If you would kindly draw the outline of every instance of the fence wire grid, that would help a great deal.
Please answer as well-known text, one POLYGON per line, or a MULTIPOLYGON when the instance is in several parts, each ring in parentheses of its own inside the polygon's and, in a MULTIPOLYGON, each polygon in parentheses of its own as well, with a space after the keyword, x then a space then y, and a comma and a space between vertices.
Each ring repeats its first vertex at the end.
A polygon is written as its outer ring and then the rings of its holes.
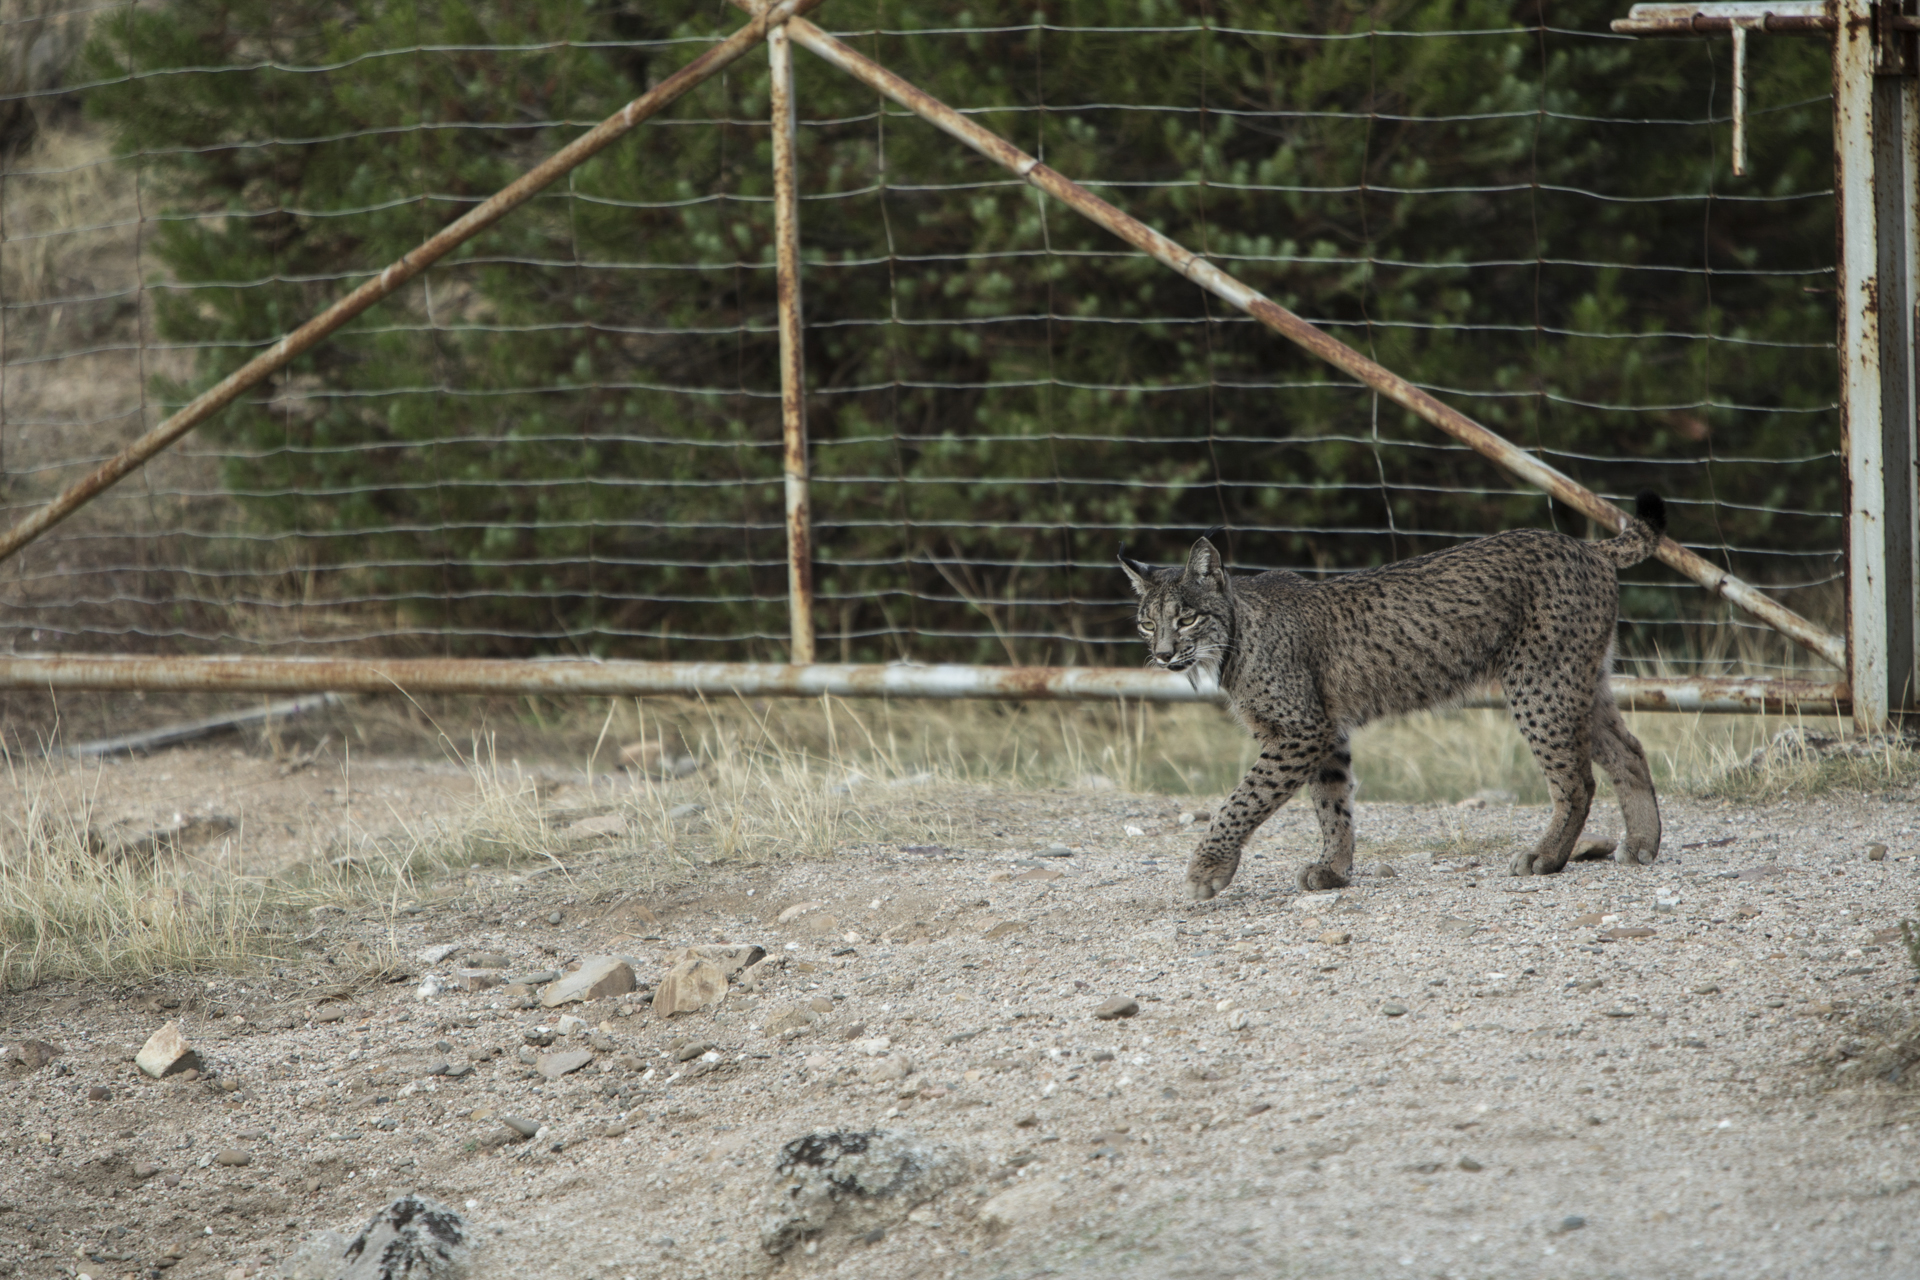
MULTIPOLYGON (((1831 106, 1823 41, 1754 41, 1750 177, 1728 172, 1728 53, 1715 41, 1638 42, 1606 32, 1624 6, 1589 2, 1302 4, 1277 28, 1269 5, 1153 1, 952 7, 831 0, 813 18, 851 44, 1606 496, 1664 493, 1676 539, 1819 618, 1839 610, 1845 473, 1834 367, 1831 106)), ((765 55, 743 59, 0 568, 0 605, 13 651, 539 655, 782 661, 789 636, 765 55)), ((1115 550, 1166 563, 1221 524, 1234 567, 1334 574, 1521 525, 1590 532, 1572 515, 802 52, 795 55, 819 652, 825 660, 1131 665, 1140 657, 1115 550)), ((0 3, 0 503, 13 521, 305 318, 739 24, 719 3, 364 5, 201 1, 74 6, 0 3)), ((1651 563, 1624 574, 1623 670, 1654 657, 1684 673, 1781 671, 1810 661, 1677 576, 1651 563)))

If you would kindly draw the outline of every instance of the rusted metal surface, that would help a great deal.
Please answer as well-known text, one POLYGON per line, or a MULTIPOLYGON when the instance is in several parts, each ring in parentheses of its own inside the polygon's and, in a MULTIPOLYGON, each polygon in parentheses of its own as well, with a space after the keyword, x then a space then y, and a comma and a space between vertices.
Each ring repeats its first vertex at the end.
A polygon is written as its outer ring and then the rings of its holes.
POLYGON ((1633 5, 1626 18, 1613 20, 1609 25, 1614 33, 1647 36, 1678 36, 1712 34, 1742 29, 1776 33, 1828 32, 1835 27, 1824 0, 1737 0, 1731 3, 1653 3, 1633 5))
MULTIPOLYGON (((581 660, 525 661, 470 659, 340 659, 30 655, 0 657, 0 689, 69 691, 180 690, 268 693, 534 694, 613 696, 874 697, 1019 700, 1131 700, 1161 702, 1222 702, 1217 689, 1195 689, 1186 676, 1145 668, 1079 668, 912 665, 601 662, 581 660)), ((1808 680, 1720 678, 1674 679, 1615 677, 1611 685, 1619 706, 1639 710, 1845 714, 1851 705, 1845 685, 1808 680)), ((1490 688, 1466 706, 1502 706, 1497 688, 1490 688)))
POLYGON ((1837 315, 1843 446, 1848 468, 1847 556, 1849 661, 1844 669, 1855 696, 1853 711, 1857 729, 1870 733, 1884 726, 1888 713, 1886 502, 1887 475, 1882 441, 1878 218, 1874 190, 1873 30, 1871 0, 1834 0, 1834 13, 1842 19, 1832 41, 1836 221, 1839 239, 1837 259, 1837 315))
MULTIPOLYGON (((1623 530, 1629 518, 1611 503, 1439 400, 1065 177, 1005 140, 807 22, 794 17, 785 26, 793 41, 944 131, 1197 284, 1257 318, 1272 329, 1489 458, 1516 477, 1543 490, 1609 528, 1623 530)), ((1658 547, 1658 559, 1787 635, 1837 667, 1845 668, 1846 648, 1842 640, 1667 537, 1658 547)), ((739 7, 750 8, 750 0, 730 0, 739 7)))
POLYGON ((195 399, 0 536, 0 560, 4 560, 197 426, 468 240, 490 226, 556 180, 747 53, 764 40, 767 29, 795 13, 815 9, 823 0, 778 0, 733 34, 393 263, 195 399))
POLYGON ((795 158, 796 114, 793 92, 791 46, 783 25, 774 25, 766 33, 771 68, 770 93, 784 473, 789 569, 790 661, 797 664, 813 663, 815 656, 812 535, 810 513, 809 459, 804 380, 804 345, 798 195, 795 158))

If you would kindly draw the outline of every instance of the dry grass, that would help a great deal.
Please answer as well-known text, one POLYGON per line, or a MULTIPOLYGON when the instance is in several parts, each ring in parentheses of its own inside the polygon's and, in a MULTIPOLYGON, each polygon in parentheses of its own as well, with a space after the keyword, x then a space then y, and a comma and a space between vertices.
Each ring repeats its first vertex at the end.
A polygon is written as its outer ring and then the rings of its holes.
POLYGON ((286 916, 276 910, 268 885, 239 871, 232 841, 210 856, 156 858, 116 857, 101 849, 91 819, 91 798, 51 784, 38 763, 26 764, 7 755, 0 762, 21 801, 0 818, 0 991, 59 977, 144 977, 168 970, 244 967, 287 950, 286 916))
MULTIPOLYGON (((513 704, 519 722, 500 725, 513 753, 483 729, 459 749, 425 716, 414 753, 435 744, 469 771, 473 798, 451 815, 398 814, 385 833, 316 834, 307 860, 272 878, 247 873, 244 826, 215 849, 143 860, 102 856, 87 795, 44 763, 3 760, 19 799, 0 827, 0 982, 16 987, 58 976, 146 975, 166 970, 245 966, 292 949, 292 921, 315 908, 342 905, 394 919, 409 904, 477 889, 507 873, 591 874, 637 887, 671 883, 703 865, 823 857, 854 842, 946 842, 924 807, 897 803, 918 787, 957 783, 1020 789, 1109 787, 1218 801, 1237 781, 1255 751, 1246 734, 1218 709, 1203 706, 873 702, 618 701, 513 704), (618 768, 619 748, 638 741, 653 743, 658 757, 697 762, 681 777, 648 777, 618 768), (594 840, 569 833, 572 822, 610 812, 622 816, 621 836, 594 840), (516 761, 541 742, 552 749, 544 765, 524 767, 516 761), (555 794, 556 773, 589 779, 555 794)), ((1915 769, 1903 747, 1874 741, 1837 754, 1814 749, 1835 722, 1763 717, 1644 714, 1631 717, 1663 789, 1760 800, 1832 786, 1886 787, 1912 781, 1915 769)), ((1355 737, 1362 799, 1450 803, 1487 791, 1521 804, 1545 801, 1541 776, 1502 710, 1468 710, 1413 716, 1371 727, 1355 737)), ((1472 854, 1488 838, 1484 823, 1462 822, 1457 852, 1472 854)))

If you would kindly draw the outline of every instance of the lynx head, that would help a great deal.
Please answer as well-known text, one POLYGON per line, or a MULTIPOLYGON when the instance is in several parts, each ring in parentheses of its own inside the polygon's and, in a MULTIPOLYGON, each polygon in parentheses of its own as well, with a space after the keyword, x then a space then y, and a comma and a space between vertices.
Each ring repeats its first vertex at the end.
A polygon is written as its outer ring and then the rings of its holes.
POLYGON ((1186 671, 1198 687, 1203 677, 1217 681, 1221 664, 1231 645, 1232 593, 1222 560, 1210 537, 1220 531, 1214 530, 1194 543, 1182 569, 1156 569, 1126 557, 1123 545, 1119 559, 1139 599, 1137 618, 1139 632, 1152 649, 1149 664, 1177 672, 1186 671))

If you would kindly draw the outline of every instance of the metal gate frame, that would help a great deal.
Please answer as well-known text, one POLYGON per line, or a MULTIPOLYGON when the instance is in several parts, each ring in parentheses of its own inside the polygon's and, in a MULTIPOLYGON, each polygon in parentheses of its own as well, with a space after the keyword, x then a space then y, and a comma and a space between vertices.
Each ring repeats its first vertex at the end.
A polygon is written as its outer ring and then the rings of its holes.
MULTIPOLYGON (((140 437, 0 536, 2 561, 479 232, 763 42, 771 60, 777 286, 789 571, 790 663, 768 664, 452 659, 415 660, 28 655, 0 657, 0 689, 476 692, 620 695, 707 694, 1219 700, 1174 673, 1121 669, 815 664, 812 573, 791 47, 796 43, 1500 466, 1608 528, 1623 530, 1629 518, 1609 502, 834 38, 804 18, 824 0, 729 0, 751 14, 746 25, 380 272, 140 437)), ((1848 637, 1837 637, 1667 537, 1656 557, 1847 673, 1845 682, 1767 678, 1614 679, 1616 698, 1628 709, 1852 713, 1857 729, 1872 732, 1908 706, 1914 671, 1913 271, 1914 84, 1911 55, 1891 59, 1883 45, 1910 51, 1914 23, 1893 0, 1789 0, 1779 4, 1641 5, 1615 29, 1654 35, 1743 30, 1834 30, 1836 149, 1841 180, 1843 408, 1850 476, 1848 637), (1881 322, 1882 281, 1904 285, 1897 320, 1881 322), (1884 243, 1875 228, 1900 231, 1884 243)))

